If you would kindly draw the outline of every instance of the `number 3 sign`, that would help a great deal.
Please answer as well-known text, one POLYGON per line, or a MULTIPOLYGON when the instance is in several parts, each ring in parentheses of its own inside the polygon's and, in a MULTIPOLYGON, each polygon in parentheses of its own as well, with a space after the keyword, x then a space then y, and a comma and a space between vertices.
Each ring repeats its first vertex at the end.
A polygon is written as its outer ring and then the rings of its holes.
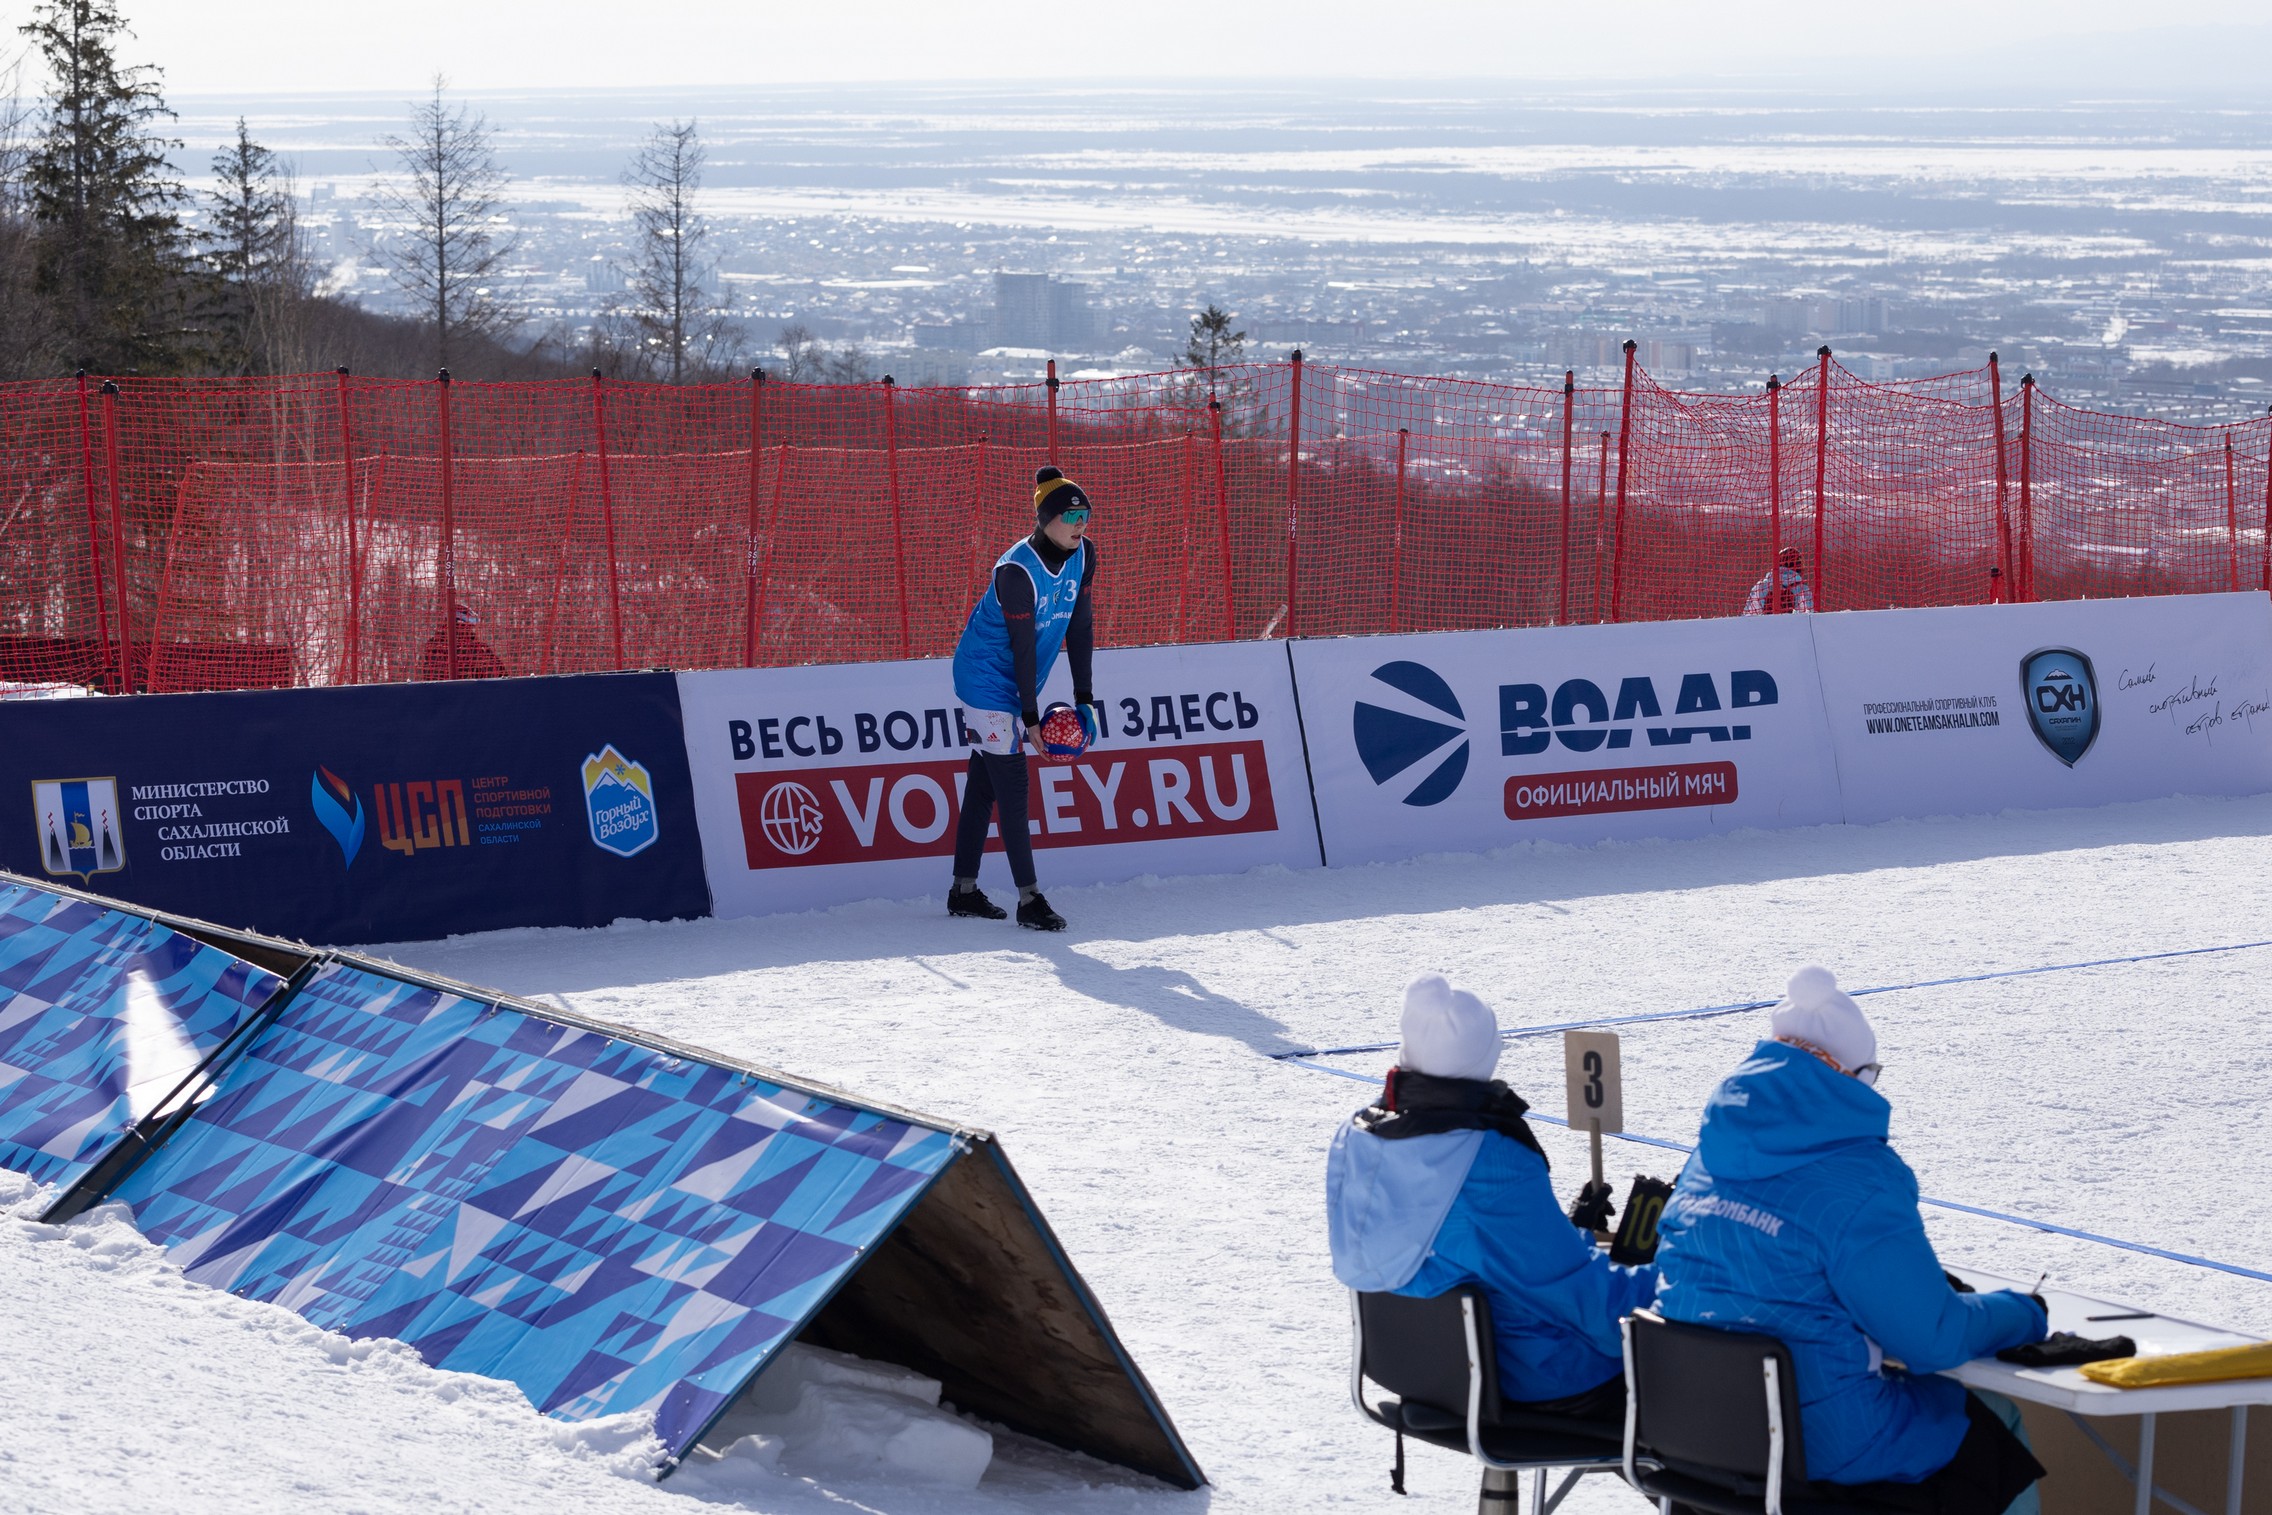
POLYGON ((1622 1099, 1620 1045, 1616 1033, 1571 1031, 1564 1034, 1568 1117, 1572 1131, 1583 1133, 1596 1128, 1604 1134, 1622 1131, 1622 1099))

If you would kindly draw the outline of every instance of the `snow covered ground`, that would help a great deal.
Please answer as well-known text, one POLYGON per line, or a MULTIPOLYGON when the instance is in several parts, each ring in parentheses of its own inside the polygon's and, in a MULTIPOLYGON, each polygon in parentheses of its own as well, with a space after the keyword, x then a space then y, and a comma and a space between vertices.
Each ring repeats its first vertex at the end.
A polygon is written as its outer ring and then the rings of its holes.
MULTIPOLYGON (((1340 871, 1154 881, 1053 893, 1074 929, 1061 939, 942 917, 937 901, 868 904, 795 917, 492 935, 379 949, 404 962, 671 1035, 997 1131, 1213 1481, 1184 1495, 1006 1439, 974 1493, 852 1478, 823 1483, 732 1461, 647 1484, 638 1426, 565 1427, 536 1416, 510 1387, 426 1370, 397 1345, 344 1343, 283 1312, 186 1284, 113 1211, 59 1229, 37 1226, 31 1185, 0 1178, 0 1508, 90 1512, 161 1503, 190 1510, 695 1511, 698 1501, 780 1512, 1141 1512, 1472 1509, 1476 1477, 1458 1458, 1416 1447, 1407 1502, 1387 1491, 1388 1439, 1348 1407, 1346 1304, 1326 1265, 1321 1154, 1334 1123, 1366 1098, 1360 1084, 1266 1058, 1267 1052, 1392 1038, 1402 983, 1428 966, 1483 994, 1510 1027, 1770 998, 1794 964, 1819 959, 1855 988, 2272 938, 2272 796, 1574 849, 1543 847, 1340 871)), ((2272 1263, 2272 1143, 2260 1121, 2272 1061, 2272 948, 1904 991, 1862 1001, 1879 1028, 1896 1138, 1928 1194, 2259 1268, 2272 1263)), ((2272 1335, 2272 1285, 1998 1223, 1927 1210, 1943 1256, 2272 1335)), ((1688 1142, 1706 1092, 1761 1032, 1765 1013, 1625 1029, 1626 1120, 1633 1131, 1688 1142)), ((1550 1114, 1561 1109, 1559 1038, 1511 1042, 1501 1073, 1550 1114)), ((1612 1175, 1676 1170, 1675 1153, 1613 1141, 1612 1175)), ((1639 1513, 1635 1495, 1593 1478, 1566 1509, 1639 1513)), ((1583 1141, 1543 1127, 1563 1191, 1583 1172, 1583 1141)), ((1389 1060, 1371 1053, 1331 1061, 1370 1075, 1389 1060)))

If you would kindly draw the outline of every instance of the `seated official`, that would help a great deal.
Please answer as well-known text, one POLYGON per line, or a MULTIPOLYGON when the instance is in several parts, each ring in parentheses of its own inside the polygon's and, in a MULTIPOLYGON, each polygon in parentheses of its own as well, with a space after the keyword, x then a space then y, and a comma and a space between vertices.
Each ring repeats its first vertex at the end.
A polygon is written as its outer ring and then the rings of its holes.
POLYGON ((1465 1284, 1480 1284, 1493 1316, 1500 1396, 1526 1410, 1598 1420, 1623 1414, 1621 1319, 1655 1293, 1656 1269, 1615 1266, 1559 1211, 1549 1183, 1548 1161, 1523 1116, 1528 1105, 1492 1076, 1502 1045, 1495 1016, 1473 994, 1452 989, 1441 975, 1425 975, 1406 989, 1400 1051, 1380 1099, 1337 1129, 1326 1180, 1334 1274, 1350 1289, 1429 1298, 1465 1284))
POLYGON ((2009 1291, 1962 1295, 1952 1288, 1924 1232, 1914 1174, 1888 1144, 1890 1105, 1875 1087, 1879 1067, 1874 1030, 1826 969, 1808 966, 1794 975, 1771 1020, 1772 1034, 1713 1092, 1695 1150, 1658 1225, 1659 1311, 1669 1319, 1772 1334, 1789 1346, 1797 1375, 1808 1479, 1846 1485, 1895 1485, 1880 1496, 1941 1515, 1988 1515, 2032 1510, 2041 1469, 2018 1432, 2018 1411, 2000 1396, 1978 1396, 1938 1373, 1970 1359, 2044 1338, 2048 1319, 2039 1299, 2009 1291))

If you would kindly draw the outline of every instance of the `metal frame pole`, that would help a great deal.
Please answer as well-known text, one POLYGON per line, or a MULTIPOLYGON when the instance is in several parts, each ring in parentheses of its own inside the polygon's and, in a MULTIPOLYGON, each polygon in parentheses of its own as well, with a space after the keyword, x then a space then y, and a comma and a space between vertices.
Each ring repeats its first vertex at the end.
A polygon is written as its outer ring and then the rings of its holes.
POLYGON ((103 665, 105 679, 115 674, 115 662, 110 645, 108 597, 104 576, 99 515, 95 501, 92 426, 85 369, 77 370, 77 393, 82 449, 82 490, 88 526, 88 544, 92 577, 92 596, 97 618, 98 639, 97 654, 103 665))
POLYGON ((2020 582, 2014 586, 2016 599, 2034 601, 2037 597, 2033 571, 2032 463, 2032 414, 2035 386, 2033 374, 2024 372, 2021 383, 2023 412, 2020 439, 2020 497, 2018 550, 2019 554, 2020 582))
POLYGON ((1210 415, 1215 474, 1224 599, 1223 620, 1225 641, 1237 640, 1237 631, 1233 545, 1227 489, 1227 474, 1223 451, 1222 410, 1218 400, 1211 395, 1208 402, 1210 415))
POLYGON ((758 570, 763 429, 762 424, 762 402, 764 375, 762 368, 753 366, 750 374, 749 441, 744 564, 745 611, 744 667, 754 666, 759 633, 757 576, 758 570))
POLYGON ((442 596, 445 677, 453 682, 457 677, 455 616, 456 604, 454 549, 454 517, 451 379, 447 368, 438 369, 439 436, 441 459, 441 539, 438 566, 442 596))
MULTIPOLYGON (((1559 542, 1557 607, 1554 625, 1569 625, 1570 542, 1573 508, 1574 370, 1566 369, 1563 389, 1561 506, 1559 542)), ((1400 439, 1400 499, 1402 478, 1402 445, 1400 439)))
POLYGON ((350 368, 340 364, 335 370, 342 454, 343 512, 346 535, 348 610, 341 683, 350 685, 359 682, 360 621, 360 569, 358 535, 355 516, 354 465, 349 390, 350 368))
POLYGON ((604 541, 607 561, 613 658, 612 667, 620 671, 627 666, 624 646, 615 522, 612 504, 612 476, 604 404, 604 380, 601 370, 592 369, 592 401, 598 465, 604 541))
MULTIPOLYGON (((886 374, 881 382, 884 397, 888 483, 895 545, 894 559, 899 621, 898 655, 903 659, 911 657, 911 635, 906 566, 906 546, 902 516, 896 435, 896 387, 893 376, 886 374)), ((1051 392, 1054 412, 1054 387, 1051 392)))
POLYGON ((1397 446, 1390 588, 1389 630, 1393 635, 1401 630, 1400 593, 1404 556, 1405 495, 1407 463, 1408 429, 1400 427, 1397 436, 1397 446))
POLYGON ((1046 364, 1047 460, 1051 466, 1058 466, 1059 448, 1058 411, 1060 382, 1057 372, 1056 359, 1050 358, 1046 364))
POLYGON ((2013 537, 2008 505, 2009 473, 2007 458, 2007 437, 1998 353, 1989 353, 1988 364, 1994 420, 1995 452, 1995 509, 2005 600, 2016 598, 2016 568, 2013 537))
POLYGON ((1622 613, 1622 565, 1625 542, 1625 528, 1633 395, 1635 379, 1637 343, 1629 338, 1624 344, 1624 372, 1618 446, 1618 472, 1616 490, 1616 510, 1613 534, 1610 593, 1610 622, 1620 622, 1622 613))
POLYGON ((118 669, 120 693, 133 692, 130 608, 127 563, 119 482, 120 470, 117 429, 117 402, 121 392, 116 380, 106 379, 101 387, 104 415, 106 480, 114 570, 113 585, 118 607, 119 639, 118 669))
POLYGON ((1766 386, 1769 403, 1769 487, 1771 518, 1771 554, 1768 579, 1770 585, 1767 608, 1769 614, 1779 613, 1782 602, 1780 575, 1781 571, 1782 534, 1780 508, 1780 396, 1782 387, 1778 375, 1771 374, 1766 386))
POLYGON ((1298 536, 1301 441, 1301 410, 1304 370, 1303 352, 1297 348, 1291 352, 1291 396, 1289 410, 1289 445, 1286 496, 1285 635, 1289 641, 1298 636, 1298 536))
POLYGON ((1814 546, 1812 567, 1814 576, 1813 605, 1818 612, 1830 609, 1830 577, 1827 571, 1826 526, 1826 490, 1829 388, 1832 349, 1826 344, 1818 347, 1817 435, 1814 505, 1814 546))

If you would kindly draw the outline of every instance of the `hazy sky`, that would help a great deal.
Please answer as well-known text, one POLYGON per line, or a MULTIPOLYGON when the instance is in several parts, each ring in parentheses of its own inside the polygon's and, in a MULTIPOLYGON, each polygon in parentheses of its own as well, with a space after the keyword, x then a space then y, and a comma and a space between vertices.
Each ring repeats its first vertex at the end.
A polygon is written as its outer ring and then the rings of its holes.
MULTIPOLYGON (((2026 82, 2051 59, 2160 57, 2179 78, 2186 59, 2230 57, 2215 38, 2164 33, 2115 39, 2155 14, 2130 0, 1904 0, 1874 4, 1777 0, 1364 0, 649 0, 119 0, 141 43, 129 55, 163 64, 169 95, 414 90, 439 69, 461 88, 719 85, 870 79, 973 80, 1165 77, 1666 78, 1808 74, 1827 59, 1930 77, 1936 67, 2026 82)), ((2262 0, 2188 0, 2181 13, 2188 29, 2263 24, 2262 0)), ((0 15, 20 21, 30 0, 0 0, 0 15)))

